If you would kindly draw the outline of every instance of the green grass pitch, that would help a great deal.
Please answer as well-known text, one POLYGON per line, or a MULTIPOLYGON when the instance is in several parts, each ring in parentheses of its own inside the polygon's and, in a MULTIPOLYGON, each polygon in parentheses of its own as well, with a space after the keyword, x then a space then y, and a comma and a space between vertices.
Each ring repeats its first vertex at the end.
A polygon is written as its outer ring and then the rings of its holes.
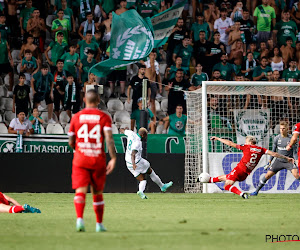
POLYGON ((247 201, 238 196, 230 194, 194 194, 148 193, 149 200, 142 200, 135 194, 104 194, 105 206, 104 224, 109 231, 102 233, 95 233, 95 218, 92 206, 91 194, 88 194, 84 218, 87 232, 79 233, 75 232, 75 211, 73 205, 73 194, 42 194, 20 193, 18 194, 7 194, 22 203, 26 203, 40 208, 43 214, 0 214, 0 220, 1 224, 0 231, 1 240, 0 245, 0 250, 13 249, 37 249, 41 250, 48 249, 81 249, 85 250, 94 249, 128 249, 132 250, 163 249, 201 249, 205 250, 214 249, 259 249, 300 249, 300 242, 276 243, 265 243, 266 235, 300 235, 299 217, 300 199, 300 194, 261 194, 257 197, 252 197, 247 201))

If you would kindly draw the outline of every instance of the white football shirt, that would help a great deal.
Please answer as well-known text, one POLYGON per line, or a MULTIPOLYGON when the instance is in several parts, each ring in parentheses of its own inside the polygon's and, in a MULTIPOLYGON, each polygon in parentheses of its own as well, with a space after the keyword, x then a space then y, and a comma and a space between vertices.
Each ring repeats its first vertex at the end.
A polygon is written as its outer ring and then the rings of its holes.
POLYGON ((135 156, 135 163, 138 163, 142 157, 141 158, 142 150, 142 144, 141 137, 137 134, 134 132, 130 130, 125 130, 124 134, 127 136, 127 146, 125 156, 125 161, 128 163, 132 164, 131 155, 133 150, 136 150, 137 152, 135 156))

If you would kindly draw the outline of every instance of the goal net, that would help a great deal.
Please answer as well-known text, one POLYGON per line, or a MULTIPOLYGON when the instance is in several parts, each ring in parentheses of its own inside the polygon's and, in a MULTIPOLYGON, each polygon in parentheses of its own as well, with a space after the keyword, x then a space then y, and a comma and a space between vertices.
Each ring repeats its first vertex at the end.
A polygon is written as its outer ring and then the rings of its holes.
MULTIPOLYGON (((191 92, 185 92, 187 103, 187 114, 188 118, 186 130, 185 169, 185 179, 184 190, 189 193, 198 192, 207 192, 207 185, 203 185, 195 182, 195 180, 201 172, 207 172, 214 176, 229 173, 234 166, 240 161, 242 154, 237 150, 221 143, 218 141, 211 141, 210 137, 215 136, 230 140, 240 144, 244 144, 246 135, 252 135, 256 137, 257 145, 272 150, 272 144, 274 137, 280 133, 280 122, 285 121, 288 125, 289 133, 292 133, 292 129, 295 124, 300 121, 300 83, 296 82, 249 82, 209 81, 203 83, 202 88, 191 92)), ((265 172, 262 166, 256 174, 251 185, 245 182, 240 184, 246 190, 256 185, 255 182, 265 172)), ((279 185, 286 185, 282 181, 270 180, 271 184, 264 189, 269 190, 271 185, 279 190, 283 188, 279 185)), ((222 190, 222 184, 218 185, 214 185, 216 190, 209 190, 209 192, 217 192, 222 190)), ((266 164, 268 159, 265 155, 260 162, 260 165, 266 164)))

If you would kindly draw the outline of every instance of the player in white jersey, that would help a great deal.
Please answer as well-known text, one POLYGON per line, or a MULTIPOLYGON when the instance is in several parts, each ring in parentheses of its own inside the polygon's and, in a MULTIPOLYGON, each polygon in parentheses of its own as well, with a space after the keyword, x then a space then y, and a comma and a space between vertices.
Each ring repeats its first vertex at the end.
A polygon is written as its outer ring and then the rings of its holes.
POLYGON ((127 145, 125 157, 126 164, 128 169, 139 182, 139 191, 136 193, 143 199, 147 199, 147 197, 144 193, 146 186, 147 182, 144 174, 149 174, 151 180, 157 184, 160 188, 162 192, 166 192, 167 189, 173 185, 173 182, 171 181, 165 184, 161 180, 160 178, 154 171, 150 166, 150 163, 146 160, 142 158, 142 141, 147 139, 148 131, 144 128, 140 128, 137 134, 130 130, 125 130, 125 134, 127 137, 127 145))

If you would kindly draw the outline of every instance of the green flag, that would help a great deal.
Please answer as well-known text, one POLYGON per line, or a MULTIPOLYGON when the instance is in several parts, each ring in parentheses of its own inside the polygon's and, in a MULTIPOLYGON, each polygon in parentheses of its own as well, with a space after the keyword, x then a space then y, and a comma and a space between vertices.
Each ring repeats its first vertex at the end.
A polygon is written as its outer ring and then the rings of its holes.
POLYGON ((180 17, 187 0, 183 0, 183 1, 160 13, 156 15, 151 18, 151 22, 154 30, 154 48, 157 48, 164 45, 167 41, 172 32, 173 29, 176 24, 179 17, 180 17))

